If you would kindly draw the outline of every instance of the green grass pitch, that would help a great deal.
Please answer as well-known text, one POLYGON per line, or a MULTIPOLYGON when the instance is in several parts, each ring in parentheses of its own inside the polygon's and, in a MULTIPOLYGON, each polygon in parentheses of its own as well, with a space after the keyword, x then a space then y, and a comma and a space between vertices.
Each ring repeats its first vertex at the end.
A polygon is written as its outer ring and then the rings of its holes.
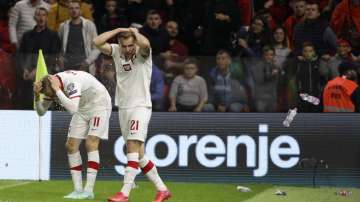
MULTIPOLYGON (((204 183, 189 183, 167 182, 168 187, 171 189, 173 196, 169 202, 252 202, 335 202, 339 201, 350 202, 360 202, 360 189, 350 188, 345 189, 352 191, 352 195, 349 197, 336 196, 335 192, 341 188, 328 187, 318 188, 287 186, 278 186, 267 184, 241 184, 249 187, 253 191, 246 193, 236 192, 236 184, 204 183), (288 196, 277 196, 273 193, 278 189, 286 192, 288 196)), ((39 182, 35 181, 0 181, 0 202, 68 202, 75 201, 79 202, 79 200, 67 200, 61 198, 72 191, 72 183, 68 180, 52 180, 39 182)), ((97 202, 106 201, 107 197, 113 194, 119 190, 121 185, 121 181, 98 181, 95 188, 95 200, 80 200, 81 201, 97 202)), ((132 190, 130 202, 151 202, 155 194, 155 191, 152 185, 148 182, 140 181, 137 188, 132 190)))

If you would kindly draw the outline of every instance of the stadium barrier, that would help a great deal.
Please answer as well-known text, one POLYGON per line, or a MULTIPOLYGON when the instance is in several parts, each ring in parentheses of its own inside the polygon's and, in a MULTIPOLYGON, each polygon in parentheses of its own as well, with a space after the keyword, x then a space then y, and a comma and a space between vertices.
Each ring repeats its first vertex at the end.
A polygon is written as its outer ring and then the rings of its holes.
POLYGON ((34 111, 22 111, 0 110, 0 179, 23 180, 48 180, 50 177, 50 156, 51 122, 51 113, 48 113, 40 119, 34 111), (38 131, 40 127, 42 131, 38 131))
MULTIPOLYGON (((289 128, 283 127, 282 122, 286 115, 277 113, 153 113, 146 145, 147 154, 157 165, 162 176, 169 180, 183 181, 232 182, 252 182, 309 185, 315 183, 319 185, 360 187, 360 117, 356 114, 298 114, 289 128)), ((34 111, 0 111, 0 125, 2 129, 0 133, 0 179, 22 179, 39 180, 69 178, 68 166, 64 147, 68 126, 71 116, 65 112, 51 112, 42 117, 41 122, 34 111), (39 134, 39 125, 42 129, 39 134)), ((118 180, 122 179, 123 169, 126 162, 124 150, 124 142, 121 138, 117 113, 113 113, 110 123, 109 140, 101 142, 101 169, 98 178, 118 180)))
MULTIPOLYGON (((283 127, 282 122, 287 114, 275 113, 153 113, 146 143, 147 154, 154 161, 163 177, 168 180, 185 181, 230 182, 238 183, 243 182, 252 182, 309 185, 313 184, 335 186, 351 186, 360 187, 360 123, 360 116, 356 114, 298 114, 289 128, 283 127)), ((113 113, 110 122, 109 140, 101 142, 101 169, 98 178, 118 180, 122 179, 123 170, 126 163, 126 158, 124 152, 124 142, 121 137, 117 112, 113 113)), ((51 179, 69 178, 68 166, 64 147, 70 115, 63 112, 52 112, 51 179)))

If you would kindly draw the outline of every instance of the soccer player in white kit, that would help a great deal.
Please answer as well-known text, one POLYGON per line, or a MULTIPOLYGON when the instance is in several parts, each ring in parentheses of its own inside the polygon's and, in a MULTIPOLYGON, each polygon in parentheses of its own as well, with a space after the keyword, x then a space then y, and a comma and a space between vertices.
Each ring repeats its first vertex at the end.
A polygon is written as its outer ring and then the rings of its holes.
POLYGON ((63 197, 70 199, 93 199, 94 195, 93 190, 96 178, 100 165, 100 160, 98 146, 101 139, 108 139, 109 121, 112 109, 111 98, 105 87, 94 77, 89 73, 81 71, 67 71, 52 75, 45 76, 41 81, 34 83, 35 103, 36 112, 41 116, 45 114, 51 103, 55 101, 62 105, 65 109, 73 115, 70 123, 66 145, 70 169, 74 186, 74 191, 63 197), (84 138, 88 157, 87 168, 87 180, 84 189, 82 183, 82 159, 79 150, 79 146, 84 138), (45 94, 44 100, 40 102, 39 93, 45 94))
POLYGON ((133 184, 139 168, 140 167, 142 171, 156 187, 157 191, 154 201, 161 202, 170 198, 171 194, 160 177, 154 164, 146 157, 144 149, 144 143, 147 135, 148 125, 150 120, 152 109, 150 86, 152 67, 151 47, 147 38, 141 34, 134 28, 119 28, 104 33, 98 36, 93 40, 95 45, 105 54, 112 56, 114 60, 116 69, 117 81, 116 98, 115 103, 119 108, 119 116, 122 135, 126 143, 127 155, 127 165, 125 169, 124 182, 121 191, 108 199, 109 202, 127 202, 133 184), (118 44, 110 44, 106 41, 115 36, 118 38, 118 44))

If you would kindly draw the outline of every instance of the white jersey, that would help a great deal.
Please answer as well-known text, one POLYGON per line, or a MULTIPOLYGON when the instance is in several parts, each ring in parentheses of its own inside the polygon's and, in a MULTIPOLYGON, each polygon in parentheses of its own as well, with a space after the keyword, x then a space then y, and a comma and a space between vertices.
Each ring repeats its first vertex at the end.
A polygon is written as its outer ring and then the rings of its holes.
POLYGON ((145 58, 139 53, 139 49, 137 47, 136 53, 132 59, 128 61, 126 61, 124 56, 121 52, 121 47, 117 44, 111 44, 112 52, 112 56, 114 60, 116 69, 117 80, 117 84, 115 96, 115 103, 120 109, 124 109, 138 107, 151 107, 152 105, 151 101, 150 86, 152 70, 152 63, 151 52, 149 57, 145 58))
POLYGON ((111 98, 108 92, 104 86, 94 77, 90 74, 86 72, 82 71, 75 71, 71 70, 69 71, 61 72, 55 75, 61 80, 61 88, 66 96, 70 99, 80 97, 79 106, 78 110, 81 114, 81 112, 87 112, 97 110, 111 109, 111 98))

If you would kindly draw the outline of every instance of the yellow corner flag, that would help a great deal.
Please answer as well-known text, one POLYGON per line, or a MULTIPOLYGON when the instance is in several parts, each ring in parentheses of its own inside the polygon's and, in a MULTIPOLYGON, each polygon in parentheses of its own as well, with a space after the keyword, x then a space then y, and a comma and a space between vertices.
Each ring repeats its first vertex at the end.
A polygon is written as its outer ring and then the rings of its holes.
POLYGON ((40 48, 39 52, 37 64, 36 74, 36 78, 35 80, 36 82, 41 80, 45 75, 48 75, 48 73, 44 58, 43 54, 41 49, 40 48))
MULTIPOLYGON (((43 54, 41 49, 40 48, 39 52, 37 64, 36 71, 35 81, 37 82, 41 80, 45 75, 48 75, 48 73, 46 65, 43 54)), ((35 108, 35 97, 34 99, 34 110, 35 108)), ((43 95, 41 95, 40 98, 41 100, 43 97, 43 95)))

